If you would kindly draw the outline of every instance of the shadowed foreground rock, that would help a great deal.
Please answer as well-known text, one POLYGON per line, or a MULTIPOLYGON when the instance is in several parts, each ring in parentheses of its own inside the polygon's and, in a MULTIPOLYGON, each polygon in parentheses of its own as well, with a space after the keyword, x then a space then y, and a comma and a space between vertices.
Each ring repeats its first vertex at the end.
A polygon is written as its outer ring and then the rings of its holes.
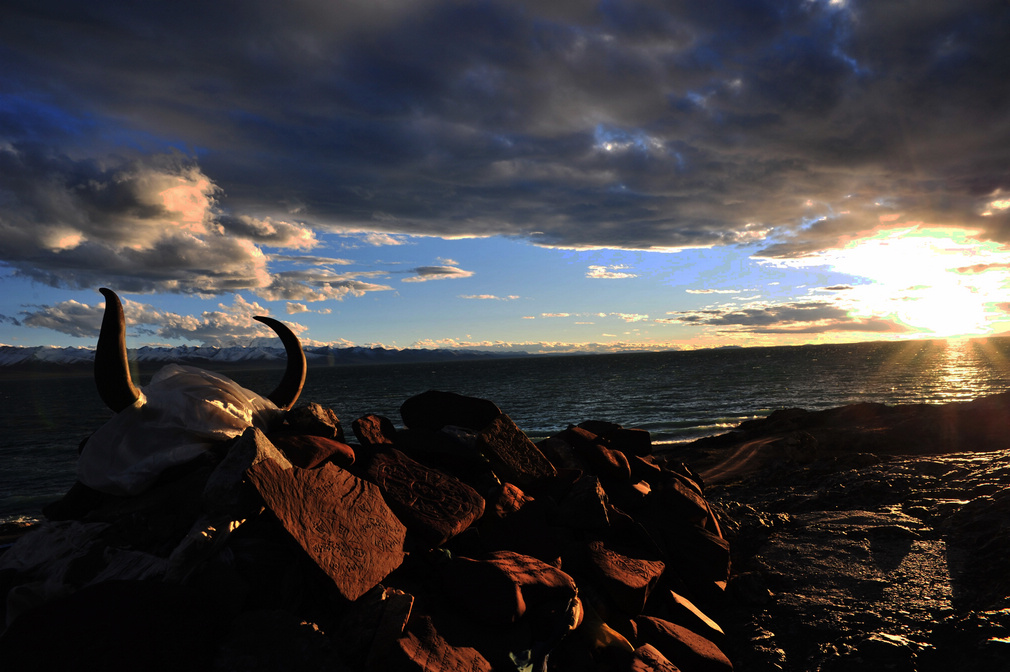
POLYGON ((700 440, 679 455, 698 467, 708 484, 706 494, 732 541, 733 573, 727 591, 730 605, 720 620, 728 635, 724 649, 740 669, 832 672, 851 669, 907 672, 1010 670, 1010 395, 1002 394, 966 403, 890 407, 867 403, 815 413, 791 408, 745 424, 727 435, 700 440))
POLYGON ((4 599, 6 631, 0 638, 0 657, 5 669, 37 669, 42 656, 47 669, 520 671, 545 670, 718 670, 730 670, 727 639, 720 624, 731 555, 715 513, 704 496, 700 478, 685 465, 652 454, 649 433, 597 420, 569 426, 537 446, 491 401, 432 391, 406 401, 401 410, 404 429, 375 414, 360 418, 351 425, 358 443, 348 443, 334 411, 313 404, 288 411, 284 424, 266 435, 256 428, 163 475, 154 487, 131 498, 102 495, 79 484, 46 511, 48 519, 0 556, 0 586, 4 599))

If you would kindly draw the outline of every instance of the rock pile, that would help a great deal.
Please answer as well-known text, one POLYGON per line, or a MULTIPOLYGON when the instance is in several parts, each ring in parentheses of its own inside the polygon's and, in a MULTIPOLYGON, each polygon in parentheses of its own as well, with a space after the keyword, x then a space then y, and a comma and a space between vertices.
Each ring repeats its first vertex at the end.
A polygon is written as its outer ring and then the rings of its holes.
POLYGON ((407 400, 400 408, 404 429, 375 414, 354 420, 352 441, 332 411, 313 404, 288 411, 283 426, 267 435, 254 428, 168 474, 141 496, 112 498, 78 485, 46 511, 47 520, 0 556, 0 594, 5 595, 7 630, 0 639, 0 658, 9 669, 394 670, 450 671, 471 670, 731 670, 723 631, 710 615, 719 614, 729 573, 729 546, 693 470, 653 454, 649 432, 588 420, 534 444, 493 402, 432 390, 407 400))

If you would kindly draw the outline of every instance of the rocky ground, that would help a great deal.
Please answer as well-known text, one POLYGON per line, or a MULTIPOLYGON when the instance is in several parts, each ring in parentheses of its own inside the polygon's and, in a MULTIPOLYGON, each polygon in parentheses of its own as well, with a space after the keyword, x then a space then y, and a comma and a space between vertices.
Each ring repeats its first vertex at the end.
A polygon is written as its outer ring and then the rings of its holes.
POLYGON ((943 406, 904 406, 857 405, 823 412, 780 411, 766 419, 745 424, 735 432, 696 443, 679 456, 699 470, 706 483, 706 496, 719 512, 732 549, 733 569, 721 622, 727 630, 728 653, 737 670, 833 671, 850 669, 908 671, 1010 669, 1010 433, 1010 396, 1001 395, 973 402, 943 406))

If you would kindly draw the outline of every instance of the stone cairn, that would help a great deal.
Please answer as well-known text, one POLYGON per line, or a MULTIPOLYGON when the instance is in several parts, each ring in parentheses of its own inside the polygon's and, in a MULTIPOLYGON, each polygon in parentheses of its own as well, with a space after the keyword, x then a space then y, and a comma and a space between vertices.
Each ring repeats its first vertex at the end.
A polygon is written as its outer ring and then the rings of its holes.
POLYGON ((5 597, 7 631, 0 638, 0 668, 9 669, 488 671, 588 670, 701 672, 733 669, 723 652, 725 633, 708 614, 719 614, 729 573, 729 547, 703 494, 700 478, 684 465, 653 454, 649 432, 600 421, 582 422, 535 444, 492 401, 431 390, 407 400, 400 409, 404 430, 383 416, 367 415, 351 423, 356 443, 348 443, 335 413, 314 403, 293 409, 269 436, 255 428, 163 476, 152 490, 130 498, 102 495, 79 484, 45 511, 47 519, 0 556, 0 590, 5 597))

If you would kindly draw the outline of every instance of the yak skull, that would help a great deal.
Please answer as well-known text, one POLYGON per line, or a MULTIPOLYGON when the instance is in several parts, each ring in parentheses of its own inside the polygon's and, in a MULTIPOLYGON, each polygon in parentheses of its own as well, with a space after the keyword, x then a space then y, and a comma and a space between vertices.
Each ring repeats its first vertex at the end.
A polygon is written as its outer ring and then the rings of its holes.
POLYGON ((125 342, 125 321, 120 300, 112 290, 102 288, 106 306, 95 356, 95 378, 101 399, 117 414, 87 439, 78 462, 78 480, 95 490, 118 495, 138 494, 151 486, 167 468, 188 462, 217 442, 237 436, 253 425, 265 429, 277 422, 296 401, 304 384, 306 361, 298 339, 288 327, 279 321, 259 316, 255 318, 271 327, 281 339, 287 353, 287 367, 280 385, 266 397, 242 387, 227 377, 197 368, 173 364, 163 367, 143 389, 134 386, 129 372, 125 342))

